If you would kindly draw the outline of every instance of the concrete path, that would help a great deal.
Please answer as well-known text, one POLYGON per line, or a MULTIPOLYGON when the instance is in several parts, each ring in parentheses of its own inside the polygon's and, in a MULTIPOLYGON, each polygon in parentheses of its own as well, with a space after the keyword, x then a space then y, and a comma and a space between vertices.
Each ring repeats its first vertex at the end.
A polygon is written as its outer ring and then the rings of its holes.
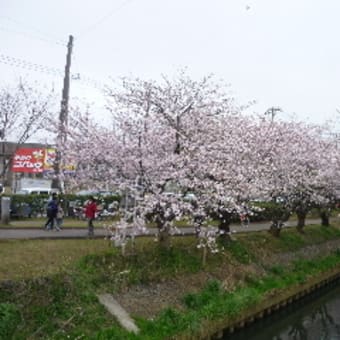
MULTIPOLYGON (((87 228, 67 228, 67 226, 59 232, 55 231, 46 231, 41 228, 27 228, 23 227, 19 228, 16 227, 0 228, 0 239, 68 239, 87 238, 87 228)), ((233 233, 257 231, 269 229, 270 222, 266 222, 264 223, 252 223, 247 227, 243 227, 238 224, 232 224, 230 228, 233 233)), ((108 235, 106 230, 97 223, 94 238, 103 238, 108 235)), ((185 228, 180 228, 181 233, 185 235, 194 234, 194 229, 190 227, 185 228)), ((320 219, 311 219, 306 221, 306 225, 320 224, 320 219)), ((288 221, 284 227, 296 227, 296 221, 288 221)), ((149 228, 149 234, 156 234, 156 228, 149 228)))
POLYGON ((123 309, 121 305, 109 294, 101 294, 97 296, 101 304, 105 306, 105 307, 117 320, 125 329, 136 334, 139 333, 139 330, 133 319, 131 318, 125 309, 123 309))

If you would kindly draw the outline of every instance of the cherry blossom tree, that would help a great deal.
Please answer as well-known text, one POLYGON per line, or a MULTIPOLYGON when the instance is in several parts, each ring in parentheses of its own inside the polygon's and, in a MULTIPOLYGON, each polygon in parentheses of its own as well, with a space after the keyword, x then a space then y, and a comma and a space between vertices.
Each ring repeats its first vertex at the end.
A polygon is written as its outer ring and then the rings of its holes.
POLYGON ((262 121, 258 136, 263 141, 257 140, 259 159, 257 167, 261 169, 259 178, 262 183, 263 195, 278 204, 277 216, 273 216, 272 232, 277 235, 283 224, 294 211, 298 217, 298 230, 302 232, 307 214, 313 207, 322 206, 330 202, 332 178, 340 178, 335 175, 337 161, 330 162, 334 154, 334 149, 331 144, 322 138, 323 129, 318 126, 307 125, 303 123, 278 121, 274 122, 262 121))
POLYGON ((250 204, 251 199, 259 196, 259 188, 257 180, 257 170, 255 166, 256 150, 256 144, 253 143, 256 132, 253 117, 243 116, 241 110, 237 114, 230 112, 222 116, 211 116, 209 124, 205 124, 205 129, 199 129, 188 146, 190 158, 190 163, 186 170, 185 185, 195 192, 197 199, 195 203, 201 211, 206 211, 207 216, 219 221, 219 229, 224 239, 230 232, 230 225, 232 218, 251 209, 250 204))
POLYGON ((119 185, 118 181, 122 175, 122 167, 120 155, 122 151, 119 138, 110 127, 103 126, 95 122, 91 116, 91 112, 87 111, 83 113, 77 110, 73 110, 69 122, 66 144, 61 146, 62 154, 61 158, 64 164, 71 164, 75 166, 75 172, 62 179, 66 181, 68 191, 72 191, 76 189, 93 189, 114 188, 119 185))
POLYGON ((85 185, 95 187, 114 186, 132 197, 125 221, 135 218, 135 224, 144 229, 146 221, 151 221, 157 226, 159 242, 167 249, 170 245, 169 235, 176 232, 175 221, 190 215, 195 226, 201 231, 200 246, 216 251, 213 239, 219 235, 226 239, 230 231, 230 224, 232 219, 253 209, 253 201, 257 199, 274 202, 276 207, 273 211, 271 231, 278 236, 284 223, 294 211, 299 217, 298 227, 302 230, 307 212, 314 206, 328 204, 333 196, 334 183, 339 177, 339 157, 333 142, 322 138, 322 129, 301 123, 260 119, 243 113, 246 106, 238 106, 224 84, 218 83, 210 76, 197 81, 180 72, 174 79, 164 78, 161 82, 124 78, 120 86, 107 89, 108 107, 112 114, 113 122, 111 127, 96 125, 91 119, 89 113, 74 112, 68 128, 67 142, 63 147, 65 160, 77 165, 76 175, 69 179, 70 187, 81 187, 85 185), (205 229, 211 218, 218 221, 218 232, 205 229), (194 199, 185 199, 187 192, 194 193, 194 199), (175 186, 179 192, 169 192, 170 186, 175 186))
MULTIPOLYGON (((6 141, 14 141, 18 147, 24 143, 30 138, 34 136, 38 131, 45 130, 49 116, 53 111, 53 106, 55 103, 54 91, 49 91, 45 94, 43 94, 38 90, 36 86, 32 86, 24 82, 20 81, 15 87, 4 87, 0 89, 0 140, 3 144, 6 141)), ((6 161, 3 156, 4 164, 3 162, 1 177, 4 178, 10 163, 10 159, 6 161)))
POLYGON ((197 129, 202 129, 209 122, 210 116, 218 116, 227 111, 230 112, 233 100, 221 85, 212 81, 212 77, 206 77, 199 81, 195 81, 189 78, 184 72, 180 72, 175 79, 171 80, 165 77, 161 83, 136 79, 123 79, 122 90, 109 90, 108 95, 112 100, 110 108, 123 136, 125 155, 124 159, 129 169, 126 168, 124 172, 130 174, 130 181, 137 179, 138 183, 142 188, 144 197, 143 203, 146 216, 151 216, 159 230, 159 237, 164 244, 168 244, 168 235, 173 227, 174 221, 182 216, 186 204, 177 196, 164 194, 169 183, 175 183, 182 191, 186 189, 187 166, 190 161, 189 151, 186 147, 196 138, 197 129))

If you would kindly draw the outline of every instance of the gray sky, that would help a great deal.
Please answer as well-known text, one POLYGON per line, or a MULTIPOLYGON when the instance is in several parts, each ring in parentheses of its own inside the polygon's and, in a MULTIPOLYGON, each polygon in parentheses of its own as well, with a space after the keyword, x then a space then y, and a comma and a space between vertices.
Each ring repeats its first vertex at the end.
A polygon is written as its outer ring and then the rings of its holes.
POLYGON ((188 73, 195 78, 211 73, 231 84, 232 91, 241 103, 257 100, 253 110, 259 113, 265 112, 270 106, 279 106, 285 111, 280 115, 288 117, 295 113, 298 119, 320 122, 335 115, 340 106, 339 90, 340 74, 340 46, 339 42, 340 22, 340 0, 133 0, 25 0, 0 0, 0 84, 13 83, 20 77, 38 81, 47 85, 53 84, 61 92, 66 49, 60 42, 66 43, 70 33, 75 37, 71 72, 80 74, 81 80, 73 80, 71 86, 71 96, 77 96, 101 106, 100 93, 94 86, 108 81, 108 77, 116 78, 125 75, 130 75, 156 79, 162 74, 172 75, 179 68, 188 66, 188 73), (51 74, 50 68, 57 68, 62 74, 51 74))

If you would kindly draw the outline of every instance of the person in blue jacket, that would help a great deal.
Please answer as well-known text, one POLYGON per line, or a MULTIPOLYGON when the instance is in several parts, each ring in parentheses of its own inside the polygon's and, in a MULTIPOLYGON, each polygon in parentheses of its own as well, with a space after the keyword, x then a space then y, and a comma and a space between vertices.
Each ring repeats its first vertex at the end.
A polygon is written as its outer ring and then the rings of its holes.
POLYGON ((58 209, 58 205, 57 194, 53 192, 52 197, 48 202, 47 205, 47 218, 48 218, 44 226, 45 229, 48 230, 52 230, 56 225, 56 220, 58 209))

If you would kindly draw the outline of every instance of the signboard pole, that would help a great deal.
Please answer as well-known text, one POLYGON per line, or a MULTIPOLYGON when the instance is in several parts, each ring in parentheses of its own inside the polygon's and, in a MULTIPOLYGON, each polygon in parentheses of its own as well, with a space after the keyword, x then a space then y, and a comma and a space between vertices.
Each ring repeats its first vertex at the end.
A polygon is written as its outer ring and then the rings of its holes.
POLYGON ((1 197, 1 223, 7 225, 9 224, 10 216, 10 197, 1 197))

